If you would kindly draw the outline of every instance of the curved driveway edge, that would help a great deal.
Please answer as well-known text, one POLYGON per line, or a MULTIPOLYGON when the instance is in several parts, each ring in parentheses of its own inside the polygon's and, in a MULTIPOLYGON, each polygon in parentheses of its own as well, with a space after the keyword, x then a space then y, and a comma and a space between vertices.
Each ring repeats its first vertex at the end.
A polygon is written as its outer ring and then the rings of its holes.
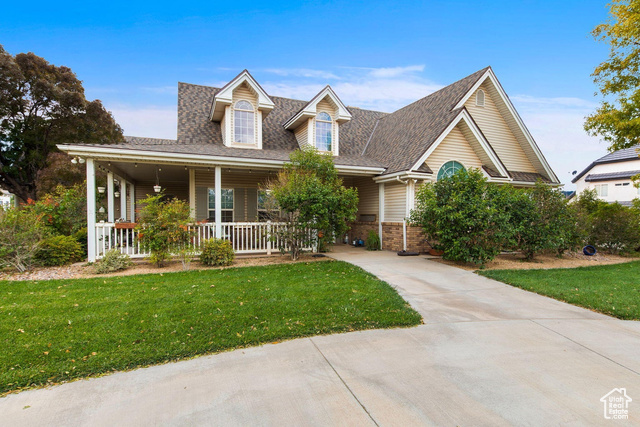
POLYGON ((624 388, 633 400, 629 405, 629 420, 619 425, 640 424, 640 323, 617 320, 500 283, 473 273, 417 257, 399 257, 390 252, 367 252, 361 249, 341 248, 330 256, 356 264, 391 284, 424 316, 425 324, 414 328, 367 331, 300 339, 274 345, 267 345, 70 383, 47 389, 27 391, 0 399, 0 425, 379 425, 610 425, 613 421, 604 419, 602 397, 614 388, 624 388))

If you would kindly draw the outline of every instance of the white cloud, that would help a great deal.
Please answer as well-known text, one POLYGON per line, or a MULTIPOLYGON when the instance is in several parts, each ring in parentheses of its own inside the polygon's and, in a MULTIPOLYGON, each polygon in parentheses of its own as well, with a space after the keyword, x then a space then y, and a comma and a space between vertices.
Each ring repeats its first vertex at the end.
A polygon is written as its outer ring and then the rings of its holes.
MULTIPOLYGON (((307 75, 305 80, 288 78, 277 80, 267 80, 261 83, 266 91, 273 95, 298 99, 309 100, 321 90, 328 82, 321 75, 335 75, 336 82, 332 83, 332 87, 345 104, 365 108, 389 112, 394 111, 443 87, 424 78, 421 74, 424 69, 424 65, 411 65, 402 67, 372 68, 341 67, 334 71, 328 71, 314 70, 315 75, 307 75)), ((291 77, 296 76, 296 70, 284 70, 279 70, 278 75, 285 77, 291 77)))
POLYGON ((175 85, 168 86, 152 87, 142 87, 141 89, 146 92, 154 93, 159 94, 177 94, 178 90, 178 88, 177 84, 175 85))
POLYGON ((371 69, 370 75, 374 77, 381 78, 390 78, 397 77, 418 72, 423 72, 426 65, 409 65, 411 66, 399 67, 381 68, 377 68, 371 69))
POLYGON ((333 79, 340 79, 340 77, 333 73, 329 71, 301 68, 288 69, 278 68, 276 69, 273 68, 264 70, 265 72, 285 77, 299 77, 310 78, 333 79))
POLYGON ((511 98, 520 115, 542 151, 561 181, 566 184, 566 189, 575 189, 574 185, 570 183, 572 176, 571 172, 575 170, 579 172, 589 165, 592 161, 606 154, 606 145, 599 142, 598 138, 587 135, 583 128, 584 118, 594 110, 597 104, 591 101, 575 98, 546 98, 518 95, 511 98))
POLYGON ((177 134, 177 112, 175 106, 164 107, 156 106, 149 106, 137 108, 132 106, 120 105, 113 108, 108 108, 112 113, 116 121, 123 129, 125 135, 132 136, 159 138, 175 139, 177 134))

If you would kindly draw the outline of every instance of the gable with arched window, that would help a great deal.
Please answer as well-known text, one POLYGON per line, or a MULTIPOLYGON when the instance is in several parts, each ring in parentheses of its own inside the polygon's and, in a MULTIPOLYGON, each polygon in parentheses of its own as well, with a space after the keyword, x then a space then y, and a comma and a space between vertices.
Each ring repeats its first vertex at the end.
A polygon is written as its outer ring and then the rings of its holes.
POLYGON ((234 110, 234 131, 233 142, 240 144, 255 144, 255 114, 254 107, 248 100, 240 100, 235 103, 234 110))

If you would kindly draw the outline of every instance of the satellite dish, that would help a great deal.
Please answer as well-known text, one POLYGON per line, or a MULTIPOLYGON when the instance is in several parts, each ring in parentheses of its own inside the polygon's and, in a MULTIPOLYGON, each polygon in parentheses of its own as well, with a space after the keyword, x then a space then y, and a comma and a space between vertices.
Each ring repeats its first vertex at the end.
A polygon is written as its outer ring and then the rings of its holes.
POLYGON ((577 174, 577 170, 574 170, 572 173, 572 175, 576 175, 577 174))

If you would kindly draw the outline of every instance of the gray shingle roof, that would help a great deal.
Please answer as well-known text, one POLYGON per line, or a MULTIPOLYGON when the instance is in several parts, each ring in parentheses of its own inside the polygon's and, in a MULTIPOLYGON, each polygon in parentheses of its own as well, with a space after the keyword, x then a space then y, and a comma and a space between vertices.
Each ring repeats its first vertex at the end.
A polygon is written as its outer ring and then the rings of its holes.
POLYGON ((453 109, 456 105, 490 67, 486 67, 395 112, 380 119, 365 153, 367 157, 371 157, 389 166, 386 173, 392 173, 405 170, 409 170, 436 140, 459 113, 462 109, 453 109))
MULTIPOLYGON (((352 107, 347 107, 353 118, 340 126, 340 155, 334 158, 336 165, 360 166, 386 168, 385 174, 409 170, 437 139, 452 121, 464 108, 453 109, 456 105, 486 71, 486 67, 391 114, 352 107)), ((211 106, 215 95, 222 89, 180 82, 178 86, 178 127, 176 140, 134 137, 125 137, 125 143, 106 146, 112 148, 172 153, 209 155, 214 156, 286 161, 291 151, 299 147, 293 132, 284 128, 283 124, 309 103, 306 101, 270 96, 276 107, 264 118, 262 130, 263 150, 256 150, 228 147, 223 144, 220 123, 210 121, 211 106)), ((514 180, 533 182, 540 178, 547 180, 539 174, 509 171, 514 180)), ((418 172, 433 173, 427 165, 420 165, 418 172)), ((501 176, 490 168, 485 168, 491 176, 501 176)))
POLYGON ((539 179, 546 183, 550 182, 550 180, 544 176, 538 173, 525 172, 515 171, 508 171, 511 176, 515 181, 524 182, 535 182, 539 179))
POLYGON ((177 141, 173 139, 166 139, 143 137, 125 136, 125 143, 132 145, 171 145, 176 143, 177 141))
POLYGON ((585 179, 585 181, 590 182, 610 180, 621 179, 627 179, 633 176, 640 174, 640 170, 634 170, 630 171, 626 171, 605 173, 595 174, 588 174, 585 179))
POLYGON ((583 176, 589 172, 595 165, 600 164, 613 163, 640 159, 639 155, 640 145, 636 145, 636 146, 626 149, 615 151, 604 156, 598 159, 593 162, 586 168, 572 179, 572 183, 576 182, 583 176))

